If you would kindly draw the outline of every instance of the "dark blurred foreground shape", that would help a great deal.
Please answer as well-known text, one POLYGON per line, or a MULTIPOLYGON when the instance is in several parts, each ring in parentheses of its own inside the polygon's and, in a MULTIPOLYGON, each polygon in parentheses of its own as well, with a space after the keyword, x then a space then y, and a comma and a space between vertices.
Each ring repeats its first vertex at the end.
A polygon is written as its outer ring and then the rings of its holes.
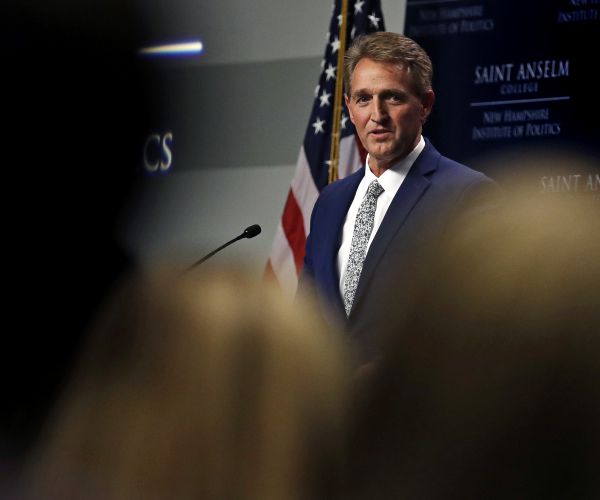
POLYGON ((117 222, 134 182, 141 149, 140 138, 146 124, 146 91, 135 51, 137 26, 127 1, 98 2, 66 0, 55 2, 9 0, 2 8, 0 39, 4 48, 2 76, 4 90, 3 109, 3 156, 4 260, 3 282, 6 308, 4 340, 5 371, 0 436, 0 450, 4 463, 17 464, 35 441, 41 425, 65 378, 82 341, 83 331, 114 282, 131 263, 116 237, 117 222))
POLYGON ((241 273, 205 270, 179 277, 163 270, 134 276, 118 287, 93 329, 71 383, 49 424, 22 480, 27 498, 66 499, 265 499, 295 500, 336 498, 340 485, 348 379, 347 360, 335 332, 326 329, 309 297, 300 297, 293 306, 273 287, 255 283, 241 273))
POLYGON ((591 499, 600 497, 600 370, 600 257, 599 202, 593 197, 548 194, 532 195, 529 186, 521 192, 516 181, 503 209, 474 220, 449 236, 443 245, 430 253, 431 271, 427 282, 416 294, 411 313, 403 317, 395 316, 393 293, 387 299, 389 330, 382 360, 371 369, 359 407, 351 441, 352 447, 348 499, 373 499, 591 499))

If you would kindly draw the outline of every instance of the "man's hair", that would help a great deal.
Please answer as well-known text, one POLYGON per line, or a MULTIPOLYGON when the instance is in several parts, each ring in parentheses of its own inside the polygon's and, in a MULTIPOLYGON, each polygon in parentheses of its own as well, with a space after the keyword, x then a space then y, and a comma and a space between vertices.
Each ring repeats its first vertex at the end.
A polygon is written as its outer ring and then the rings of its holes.
POLYGON ((352 74, 356 66, 361 59, 368 58, 374 61, 394 63, 406 67, 411 76, 415 93, 420 96, 431 89, 433 70, 431 61, 425 50, 412 39, 400 34, 389 32, 375 32, 370 34, 362 35, 356 38, 345 54, 344 69, 344 85, 346 94, 350 95, 352 74))

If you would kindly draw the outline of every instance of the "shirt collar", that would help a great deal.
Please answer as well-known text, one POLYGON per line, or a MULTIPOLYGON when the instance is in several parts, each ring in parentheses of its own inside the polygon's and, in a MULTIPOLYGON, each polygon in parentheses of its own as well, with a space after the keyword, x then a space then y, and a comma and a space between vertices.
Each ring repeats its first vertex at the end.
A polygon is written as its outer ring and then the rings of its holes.
POLYGON ((378 179, 378 181, 387 193, 395 193, 399 188, 415 161, 425 147, 425 142, 423 136, 421 136, 420 140, 413 150, 404 158, 395 163, 380 176, 376 177, 370 169, 368 163, 369 157, 368 153, 365 164, 365 179, 369 185, 372 180, 378 179))

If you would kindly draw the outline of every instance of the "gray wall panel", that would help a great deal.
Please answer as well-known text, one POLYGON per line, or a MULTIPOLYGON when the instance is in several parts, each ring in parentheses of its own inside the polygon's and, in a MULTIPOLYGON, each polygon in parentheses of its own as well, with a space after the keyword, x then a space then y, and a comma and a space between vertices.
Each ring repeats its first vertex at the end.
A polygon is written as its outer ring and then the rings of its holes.
POLYGON ((155 93, 163 97, 153 102, 157 108, 153 133, 169 130, 173 132, 173 171, 220 166, 277 165, 295 163, 303 138, 320 69, 320 58, 301 59, 245 64, 162 68, 154 74, 160 81, 155 93))
MULTIPOLYGON (((170 42, 199 37, 204 42, 205 52, 201 58, 202 63, 212 64, 252 62, 322 56, 331 14, 332 0, 222 0, 209 2, 198 0, 133 0, 138 7, 140 23, 145 26, 148 42, 170 42)), ((388 31, 403 31, 406 0, 382 0, 381 4, 388 31)))

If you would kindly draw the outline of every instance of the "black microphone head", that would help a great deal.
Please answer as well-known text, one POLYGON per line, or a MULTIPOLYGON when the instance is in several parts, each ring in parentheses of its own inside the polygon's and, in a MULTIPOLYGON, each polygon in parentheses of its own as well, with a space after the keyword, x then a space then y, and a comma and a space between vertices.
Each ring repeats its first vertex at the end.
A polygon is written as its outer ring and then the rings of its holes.
POLYGON ((261 229, 260 225, 256 224, 255 224, 248 227, 244 230, 243 235, 246 238, 252 238, 256 236, 261 233, 261 229))

